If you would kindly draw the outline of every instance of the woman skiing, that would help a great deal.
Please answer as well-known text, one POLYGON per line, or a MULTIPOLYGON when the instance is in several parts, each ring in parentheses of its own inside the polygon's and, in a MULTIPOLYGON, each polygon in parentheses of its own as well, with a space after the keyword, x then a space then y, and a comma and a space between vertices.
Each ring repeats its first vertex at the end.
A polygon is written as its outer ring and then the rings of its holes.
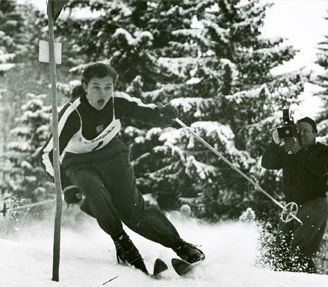
MULTIPOLYGON (((137 119, 157 125, 169 124, 176 117, 177 113, 174 107, 167 105, 161 108, 151 104, 143 104, 139 99, 133 98, 123 93, 114 92, 114 86, 117 76, 113 69, 103 63, 96 63, 86 67, 82 74, 81 86, 73 90, 78 94, 77 99, 65 105, 59 113, 59 142, 61 159, 61 166, 62 184, 66 203, 77 203, 81 201, 81 192, 85 197, 80 209, 88 214, 95 217, 100 227, 112 237, 116 248, 118 262, 123 261, 147 273, 146 267, 138 250, 123 229, 122 222, 134 231, 148 239, 174 250, 176 254, 189 263, 197 262, 205 258, 204 253, 193 245, 182 240, 174 226, 158 209, 151 207, 146 207, 141 193, 137 190, 134 172, 129 159, 129 148, 117 137, 121 127, 120 119, 126 117, 137 119)), ((52 157, 53 147, 53 141, 51 136, 42 150, 41 158, 45 171, 53 177, 52 157)))

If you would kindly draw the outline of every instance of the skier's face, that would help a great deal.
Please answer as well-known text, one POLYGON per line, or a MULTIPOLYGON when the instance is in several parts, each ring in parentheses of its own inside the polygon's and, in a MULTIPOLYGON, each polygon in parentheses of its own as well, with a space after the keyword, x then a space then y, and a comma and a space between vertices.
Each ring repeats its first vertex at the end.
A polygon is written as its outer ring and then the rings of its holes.
POLYGON ((86 97, 91 106, 95 108, 97 110, 102 110, 108 102, 113 95, 113 80, 110 76, 106 76, 102 78, 95 77, 90 80, 88 84, 84 83, 83 82, 83 87, 86 93, 86 97))

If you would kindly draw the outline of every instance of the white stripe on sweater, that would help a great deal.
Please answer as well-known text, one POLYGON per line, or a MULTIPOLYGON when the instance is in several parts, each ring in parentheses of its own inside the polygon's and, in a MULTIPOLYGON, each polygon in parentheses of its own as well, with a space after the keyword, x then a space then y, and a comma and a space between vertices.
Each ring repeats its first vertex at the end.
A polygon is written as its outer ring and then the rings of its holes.
MULTIPOLYGON (((42 161, 46 169, 46 171, 49 175, 54 176, 54 173, 53 166, 50 159, 50 153, 53 149, 53 138, 52 136, 48 143, 43 150, 42 161)), ((80 98, 79 98, 73 102, 64 112, 59 121, 58 127, 58 131, 59 137, 67 120, 70 115, 74 112, 81 102, 80 103, 80 98)))
POLYGON ((155 104, 145 104, 138 98, 132 97, 125 93, 121 92, 116 92, 114 96, 116 97, 114 98, 122 98, 127 100, 127 101, 136 103, 139 107, 146 107, 154 109, 157 107, 155 104))

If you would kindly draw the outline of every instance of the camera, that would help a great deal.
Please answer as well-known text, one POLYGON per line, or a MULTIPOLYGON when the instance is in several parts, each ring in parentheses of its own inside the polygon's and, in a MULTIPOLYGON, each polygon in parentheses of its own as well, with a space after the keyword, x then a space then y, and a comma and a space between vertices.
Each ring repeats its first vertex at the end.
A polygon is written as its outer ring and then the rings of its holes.
POLYGON ((283 109, 283 125, 277 128, 279 139, 283 139, 297 137, 297 127, 296 125, 290 117, 289 114, 289 109, 283 109))

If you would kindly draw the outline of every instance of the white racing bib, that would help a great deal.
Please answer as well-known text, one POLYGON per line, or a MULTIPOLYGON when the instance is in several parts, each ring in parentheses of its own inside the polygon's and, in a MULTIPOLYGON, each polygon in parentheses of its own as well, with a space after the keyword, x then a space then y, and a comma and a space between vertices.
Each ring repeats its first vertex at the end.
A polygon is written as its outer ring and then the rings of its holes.
POLYGON ((93 151, 98 150, 102 148, 110 142, 119 132, 121 128, 121 123, 119 119, 114 119, 95 139, 89 140, 85 139, 82 135, 82 123, 78 132, 74 134, 74 135, 71 139, 66 147, 65 151, 72 153, 87 153, 93 151))

